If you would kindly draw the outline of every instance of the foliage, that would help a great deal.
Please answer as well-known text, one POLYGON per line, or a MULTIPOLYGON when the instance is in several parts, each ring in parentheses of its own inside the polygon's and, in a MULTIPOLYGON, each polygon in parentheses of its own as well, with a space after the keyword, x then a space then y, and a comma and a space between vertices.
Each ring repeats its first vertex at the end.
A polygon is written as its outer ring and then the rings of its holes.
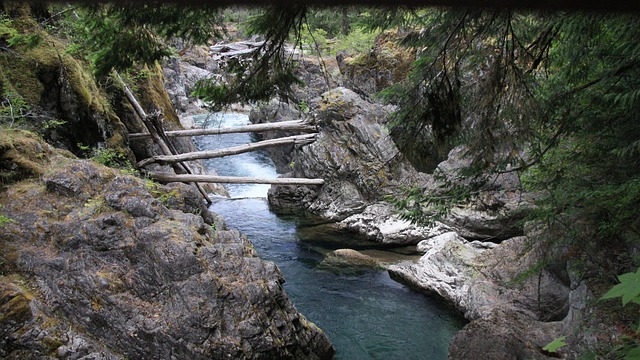
POLYGON ((79 150, 83 152, 85 156, 89 157, 93 160, 103 165, 114 168, 120 169, 126 173, 131 174, 136 174, 137 172, 123 151, 117 149, 98 147, 93 149, 89 146, 79 143, 77 145, 79 150))
POLYGON ((551 353, 557 353, 558 349, 567 345, 568 344, 564 341, 566 340, 566 336, 561 336, 555 339, 544 347, 543 346, 543 350, 548 352, 551 353))
POLYGON ((313 30, 309 27, 308 23, 304 23, 301 33, 300 46, 303 50, 310 50, 311 53, 319 54, 319 55, 328 50, 327 33, 324 29, 320 28, 313 30))
POLYGON ((43 39, 40 35, 36 33, 28 34, 23 34, 18 31, 15 27, 12 20, 5 15, 0 13, 0 41, 6 41, 7 47, 14 47, 22 45, 26 46, 28 48, 33 48, 37 46, 41 43, 43 39))
POLYGON ((369 52, 374 48, 375 38, 380 34, 375 31, 367 31, 360 27, 355 27, 345 36, 338 37, 336 43, 331 47, 333 53, 342 52, 340 51, 364 54, 369 52))
MULTIPOLYGON (((0 227, 2 227, 8 223, 13 222, 14 220, 4 215, 0 215, 0 227)), ((2 205, 0 203, 0 209, 2 209, 2 205)), ((2 265, 1 263, 0 265, 2 265)))
MULTIPOLYGON (((601 300, 616 298, 620 297, 624 306, 630 303, 634 303, 640 305, 640 267, 634 272, 625 273, 618 276, 619 283, 606 292, 600 299, 601 300)), ((637 339, 640 337, 640 323, 635 330, 636 336, 635 338, 624 338, 625 343, 615 348, 614 353, 625 359, 636 359, 640 358, 640 340, 637 339)))
POLYGON ((191 7, 166 4, 143 5, 117 4, 101 4, 86 8, 77 25, 78 39, 82 49, 86 51, 97 76, 103 76, 109 73, 111 69, 122 70, 129 68, 136 64, 151 64, 173 53, 165 41, 173 37, 178 37, 188 42, 203 43, 214 37, 221 37, 225 30, 219 25, 221 22, 219 9, 210 7, 191 7))
POLYGON ((177 190, 173 190, 168 192, 162 189, 161 184, 158 183, 150 179, 145 179, 145 188, 151 195, 153 197, 157 199, 163 203, 166 203, 172 199, 178 196, 177 190))
POLYGON ((108 148, 102 149, 94 149, 92 159, 97 162, 110 167, 115 167, 126 166, 131 167, 125 154, 120 151, 114 149, 108 148))
MULTIPOLYGON (((434 171, 440 187, 431 191, 419 188, 409 189, 391 200, 409 220, 428 225, 448 214, 448 209, 458 204, 470 202, 478 191, 492 190, 492 178, 500 174, 516 172, 522 180, 522 189, 539 194, 535 209, 528 218, 539 225, 539 237, 531 240, 550 242, 542 246, 549 249, 569 249, 565 252, 550 251, 548 256, 570 257, 573 269, 597 268, 585 274, 623 272, 638 266, 637 248, 640 243, 640 125, 637 116, 640 110, 640 18, 636 15, 527 12, 480 9, 434 10, 388 9, 370 14, 367 21, 370 28, 400 27, 406 34, 403 43, 419 52, 411 73, 405 81, 383 92, 383 98, 399 107, 392 119, 392 135, 405 153, 425 148, 434 149, 443 161, 453 147, 459 146, 469 164, 456 173, 434 171)), ((621 275, 620 282, 604 298, 621 297, 624 304, 638 301, 638 272, 621 275)), ((638 345, 639 334, 635 333, 615 350, 616 356, 632 358, 640 352, 638 345)), ((553 346, 565 345, 560 342, 551 342, 553 346)))
POLYGON ((640 304, 640 268, 638 268, 636 272, 630 272, 618 276, 619 284, 616 285, 601 297, 602 300, 620 297, 623 305, 627 305, 630 302, 640 304))
MULTIPOLYGON (((420 50, 411 74, 405 81, 383 93, 386 100, 397 105, 399 110, 393 115, 391 132, 402 146, 415 146, 416 135, 428 133, 432 144, 418 143, 436 148, 444 159, 453 145, 465 143, 466 155, 473 161, 452 178, 442 181, 442 190, 434 194, 404 193, 414 201, 430 205, 443 199, 450 206, 488 187, 492 174, 517 171, 524 176, 526 189, 544 194, 535 215, 550 226, 549 232, 568 241, 587 241, 587 249, 614 243, 639 242, 640 229, 640 169, 637 156, 640 136, 638 90, 640 86, 640 29, 637 16, 604 14, 520 13, 507 10, 412 10, 391 9, 370 15, 369 27, 393 26, 422 29, 408 32, 403 44, 420 50), (461 192, 460 183, 469 188, 461 192)), ((430 222, 432 214, 429 206, 414 206, 398 201, 414 221, 430 222)))
POLYGON ((3 215, 0 215, 0 228, 8 223, 12 222, 13 220, 3 215))
POLYGON ((289 33, 293 31, 293 37, 299 44, 306 7, 302 6, 273 6, 264 12, 251 18, 248 22, 247 27, 248 35, 257 34, 263 34, 265 38, 265 43, 256 50, 249 61, 242 63, 233 63, 228 70, 233 76, 228 84, 220 84, 214 79, 200 81, 194 89, 193 94, 208 102, 212 103, 215 111, 221 109, 228 105, 236 103, 246 103, 252 101, 268 100, 275 96, 279 96, 283 100, 289 99, 293 84, 303 84, 294 74, 293 68, 294 64, 293 57, 285 50, 285 43, 289 38, 289 33))
POLYGON ((24 119, 30 112, 30 107, 24 99, 24 98, 4 84, 2 96, 0 99, 0 123, 11 126, 18 121, 24 119))
POLYGON ((352 24, 356 21, 359 16, 360 11, 356 8, 350 8, 346 6, 342 6, 339 7, 310 8, 306 16, 306 23, 310 31, 316 31, 321 30, 327 38, 334 38, 340 36, 346 36, 351 29, 352 24))

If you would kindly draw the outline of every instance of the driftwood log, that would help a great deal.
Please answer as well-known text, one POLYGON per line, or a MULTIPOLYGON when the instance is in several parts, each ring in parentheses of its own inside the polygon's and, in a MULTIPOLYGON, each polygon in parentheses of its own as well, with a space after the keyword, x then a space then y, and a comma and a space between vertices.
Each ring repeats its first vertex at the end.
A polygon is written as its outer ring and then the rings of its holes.
MULTIPOLYGON (((159 111, 148 115, 140 105, 133 94, 117 72, 114 72, 124 89, 125 94, 130 103, 147 128, 152 139, 160 148, 161 152, 167 156, 176 155, 176 151, 172 144, 167 142, 166 136, 163 136, 163 131, 160 120, 162 115, 159 111)), ((192 174, 193 171, 188 164, 180 162, 172 163, 172 167, 177 174, 192 174)), ((196 182, 194 184, 205 200, 209 204, 213 204, 207 193, 201 185, 196 182)))
MULTIPOLYGON (((250 132, 257 133, 273 131, 287 131, 310 132, 317 132, 317 127, 303 120, 292 120, 274 123, 256 124, 225 128, 215 128, 197 129, 170 131, 166 131, 165 134, 169 137, 183 137, 190 136, 213 135, 237 133, 245 133, 250 132)), ((129 135, 129 140, 146 139, 153 138, 151 133, 134 133, 129 135)))
POLYGON ((288 185, 320 185, 324 184, 324 179, 293 178, 270 178, 237 177, 206 175, 188 175, 184 174, 180 175, 165 173, 150 172, 146 174, 151 179, 162 182, 184 182, 217 183, 244 184, 265 184, 288 185))
POLYGON ((314 141, 316 134, 307 134, 267 140, 231 147, 214 150, 193 152, 176 155, 158 155, 138 162, 138 167, 142 167, 156 162, 162 164, 168 164, 191 160, 217 158, 227 156, 234 155, 280 145, 300 145, 307 144, 314 141))

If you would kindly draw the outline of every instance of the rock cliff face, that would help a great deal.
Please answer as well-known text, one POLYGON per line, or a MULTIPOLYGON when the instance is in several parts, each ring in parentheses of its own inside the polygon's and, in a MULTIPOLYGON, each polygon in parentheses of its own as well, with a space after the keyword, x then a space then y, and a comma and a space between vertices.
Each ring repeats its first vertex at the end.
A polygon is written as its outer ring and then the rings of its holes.
MULTIPOLYGON (((434 293, 454 304, 468 319, 474 320, 453 338, 450 348, 450 359, 503 359, 506 354, 517 359, 544 358, 549 354, 542 351, 543 347, 561 335, 570 336, 574 345, 581 341, 591 341, 583 334, 575 335, 576 326, 584 317, 585 304, 593 299, 584 281, 574 277, 566 270, 570 267, 566 262, 559 260, 542 264, 540 259, 549 259, 549 249, 542 249, 539 243, 531 243, 526 236, 514 237, 499 244, 467 241, 454 232, 448 232, 428 240, 420 248, 426 253, 416 264, 391 265, 388 270, 393 277, 427 293, 434 293)), ((553 249, 555 253, 563 249, 553 249)))
POLYGON ((249 241, 237 231, 227 229, 218 217, 207 212, 190 187, 181 185, 163 187, 54 149, 28 135, 16 133, 7 147, 30 149, 21 162, 3 152, 2 163, 13 162, 16 169, 30 167, 21 180, 0 193, 1 215, 6 220, 0 227, 0 268, 0 358, 181 359, 328 359, 333 357, 333 349, 324 334, 295 310, 282 288, 283 278, 275 264, 260 259, 249 241))
MULTIPOLYGON (((35 22, 30 4, 3 2, 0 8, 20 33, 34 31, 44 40, 32 46, 8 46, 2 37, 0 87, 4 88, 3 104, 22 105, 28 115, 2 118, 3 126, 32 128, 46 139, 24 131, 0 130, 0 358, 15 359, 278 359, 331 359, 334 351, 325 334, 296 311, 282 288, 283 278, 275 264, 259 259, 251 243, 239 232, 226 228, 220 217, 208 211, 196 189, 184 184, 160 185, 74 156, 92 156, 91 151, 108 150, 124 154, 131 163, 159 152, 151 141, 128 141, 128 133, 145 131, 142 122, 137 118, 118 83, 101 88, 84 64, 63 51, 67 47, 35 22), (19 98, 25 104, 8 102, 19 98)), ((147 114, 159 109, 164 115, 164 126, 170 131, 181 127, 164 86, 160 66, 138 67, 122 74, 147 114)), ((186 92, 195 78, 205 73, 184 65, 186 92)), ((179 139, 175 145, 180 152, 195 150, 190 139, 179 139)))
POLYGON ((415 53, 412 49, 398 45, 398 41, 403 36, 396 31, 387 31, 377 37, 374 47, 369 53, 349 56, 344 53, 339 53, 336 58, 341 75, 344 80, 344 86, 356 92, 361 95, 370 96, 379 92, 405 78, 411 68, 411 64, 415 59, 415 53))
MULTIPOLYGON (((431 228, 415 226, 399 218, 392 207, 384 201, 385 195, 400 196, 402 187, 417 186, 427 191, 437 187, 438 183, 431 175, 417 171, 400 153, 386 131, 385 124, 389 109, 366 101, 348 89, 338 88, 323 94, 322 98, 312 103, 311 119, 320 127, 316 143, 292 149, 288 177, 318 177, 326 180, 322 187, 274 186, 269 193, 270 206, 276 211, 313 214, 341 229, 356 231, 384 245, 417 244, 417 250, 425 254, 417 263, 393 265, 388 269, 393 277, 422 291, 440 296, 454 305, 472 322, 453 339, 450 350, 451 359, 502 359, 507 355, 522 359, 546 357, 541 348, 561 335, 571 333, 589 297, 586 287, 579 279, 570 278, 566 263, 543 263, 545 251, 529 241, 521 220, 532 207, 533 194, 520 193, 518 177, 506 174, 493 179, 491 188, 475 197, 468 205, 452 209, 451 214, 431 228)), ((458 147, 451 151, 447 160, 438 164, 439 171, 452 176, 465 164, 464 148, 458 147)), ((558 255, 564 250, 556 248, 558 255)))
MULTIPOLYGON (((272 210, 283 213, 308 213, 327 221, 336 223, 336 227, 356 231, 379 243, 400 245, 415 244, 446 231, 456 231, 468 239, 491 239, 498 242, 511 237, 522 235, 522 227, 519 222, 529 205, 527 197, 516 191, 517 181, 506 176, 495 181, 494 191, 480 197, 467 207, 454 209, 449 217, 433 229, 413 225, 399 217, 391 205, 385 201, 385 196, 400 197, 403 189, 416 186, 426 190, 435 188, 437 184, 431 175, 417 171, 398 149, 389 134, 386 125, 389 108, 363 100, 359 95, 345 88, 335 88, 312 103, 312 112, 307 118, 320 128, 316 142, 299 148, 291 147, 284 150, 274 150, 272 156, 282 172, 288 172, 282 176, 322 178, 326 181, 322 187, 274 186, 269 193, 269 199, 272 210)), ((439 165, 443 172, 454 172, 464 163, 460 158, 461 149, 453 149, 449 159, 439 165)), ((260 113, 262 118, 268 118, 272 113, 278 119, 289 114, 288 108, 271 111, 263 107, 260 113)))
POLYGON ((387 134, 384 121, 389 109, 365 101, 353 92, 345 88, 338 88, 324 94, 316 105, 312 121, 316 123, 320 129, 317 140, 311 144, 295 150, 291 165, 292 176, 297 177, 323 178, 327 182, 319 190, 293 186, 281 186, 272 188, 269 194, 270 205, 278 211, 293 211, 303 209, 330 221, 339 221, 364 210, 369 204, 378 200, 385 195, 390 195, 400 187, 418 181, 424 181, 423 176, 415 171, 402 157, 387 134))
MULTIPOLYGON (((13 111, 2 122, 10 120, 12 125, 29 126, 37 130, 52 144, 78 154, 82 145, 94 147, 108 144, 126 152, 126 129, 116 114, 109 106, 103 92, 96 84, 90 72, 79 62, 64 51, 64 47, 58 40, 43 32, 37 32, 42 41, 31 47, 7 47, 4 35, 2 39, 0 85, 3 89, 2 100, 3 108, 12 102, 13 111), (26 120, 16 114, 27 113, 26 120)), ((31 6, 26 3, 5 3, 0 8, 3 14, 12 14, 12 26, 29 31, 34 31, 40 27, 31 16, 31 6)))

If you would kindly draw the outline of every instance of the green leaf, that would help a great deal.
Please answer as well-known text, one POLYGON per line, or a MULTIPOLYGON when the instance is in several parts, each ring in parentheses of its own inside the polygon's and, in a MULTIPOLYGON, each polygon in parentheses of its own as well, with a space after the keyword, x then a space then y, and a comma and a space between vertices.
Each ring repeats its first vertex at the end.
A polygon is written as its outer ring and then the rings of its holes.
POLYGON ((626 273, 618 276, 620 283, 616 285, 601 297, 602 300, 611 298, 622 297, 622 302, 625 306, 628 302, 640 303, 640 268, 634 273, 626 273))
POLYGON ((630 349, 626 354, 624 358, 626 360, 640 360, 640 345, 634 348, 630 349))
POLYGON ((544 351, 547 351, 551 353, 556 353, 558 349, 568 344, 564 341, 566 340, 566 336, 560 336, 548 344, 544 347, 543 348, 544 351))

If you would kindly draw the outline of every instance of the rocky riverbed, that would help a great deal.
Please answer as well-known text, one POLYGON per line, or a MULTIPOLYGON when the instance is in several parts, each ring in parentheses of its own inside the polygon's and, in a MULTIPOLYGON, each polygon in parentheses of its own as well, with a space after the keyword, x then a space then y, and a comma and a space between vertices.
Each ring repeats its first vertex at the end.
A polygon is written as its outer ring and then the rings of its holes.
MULTIPOLYGON (((425 254, 416 262, 391 265, 388 269, 394 278, 424 292, 437 295, 448 301, 472 322, 453 339, 450 349, 450 359, 469 359, 481 352, 486 359, 502 359, 507 353, 519 358, 538 358, 547 356, 541 349, 560 335, 571 334, 591 296, 583 282, 569 273, 567 262, 541 265, 550 250, 537 248, 530 240, 522 220, 533 207, 534 194, 521 193, 516 175, 503 175, 495 178, 491 189, 478 195, 469 204, 452 209, 450 214, 432 227, 417 226, 399 217, 392 205, 385 201, 387 196, 401 196, 404 188, 416 186, 426 190, 436 188, 438 183, 431 174, 417 171, 398 149, 388 133, 386 122, 390 109, 366 100, 347 88, 335 88, 310 103, 314 106, 307 119, 320 127, 317 142, 293 149, 286 159, 291 165, 287 177, 325 178, 323 187, 276 186, 269 193, 270 207, 278 212, 306 214, 319 223, 329 222, 335 228, 357 232, 385 247, 416 245, 416 250, 425 254)), ((458 146, 437 168, 444 173, 454 173, 465 164, 464 149, 458 146)))

